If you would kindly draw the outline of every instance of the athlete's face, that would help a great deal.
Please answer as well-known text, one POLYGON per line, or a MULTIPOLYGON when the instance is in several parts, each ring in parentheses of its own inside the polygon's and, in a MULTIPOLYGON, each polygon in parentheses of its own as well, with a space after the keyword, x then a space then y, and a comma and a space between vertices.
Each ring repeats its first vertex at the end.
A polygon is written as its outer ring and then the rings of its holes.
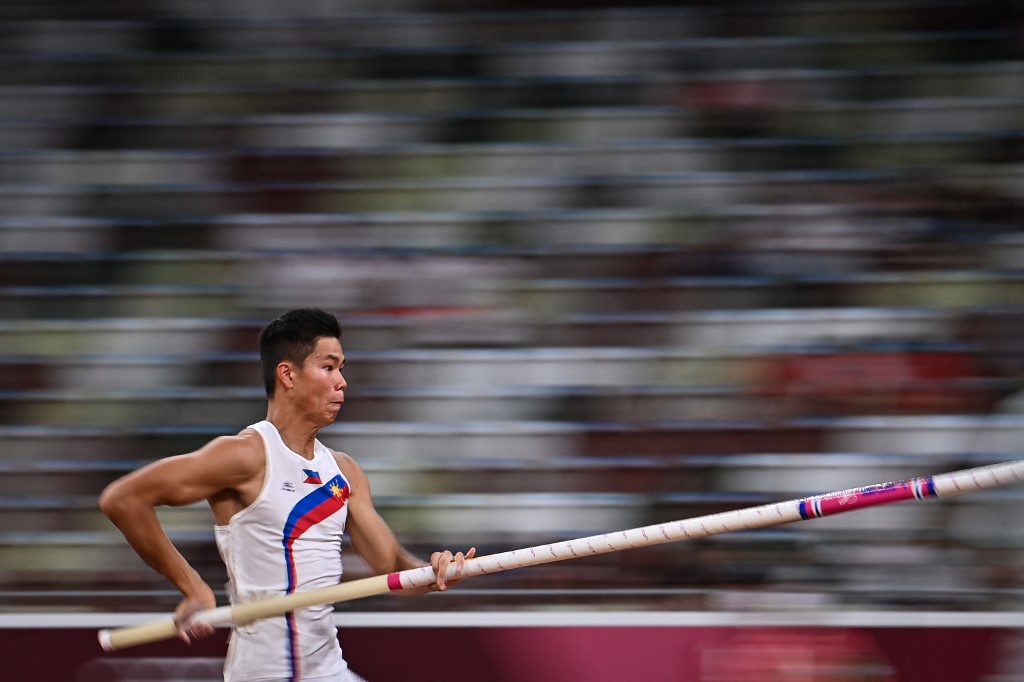
POLYGON ((332 423, 336 418, 344 400, 344 394, 347 384, 342 374, 345 358, 340 341, 335 338, 321 337, 317 342, 313 352, 306 358, 297 378, 296 385, 300 392, 300 398, 306 407, 313 415, 322 416, 326 424, 332 423))

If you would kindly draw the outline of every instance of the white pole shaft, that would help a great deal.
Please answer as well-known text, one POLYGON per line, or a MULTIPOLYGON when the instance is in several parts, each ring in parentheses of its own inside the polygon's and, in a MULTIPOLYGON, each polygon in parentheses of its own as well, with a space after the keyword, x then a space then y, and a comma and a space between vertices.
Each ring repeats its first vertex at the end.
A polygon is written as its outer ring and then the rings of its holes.
MULTIPOLYGON (((682 540, 689 540, 736 531, 756 529, 827 516, 910 499, 924 500, 933 497, 944 498, 1024 482, 1024 459, 926 477, 849 489, 806 498, 775 503, 520 549, 474 558, 465 563, 463 577, 470 577, 570 559, 682 540)), ((353 581, 311 591, 278 596, 263 600, 201 612, 195 618, 216 626, 237 625, 314 605, 336 603, 433 584, 437 578, 429 565, 419 568, 353 581)), ((174 621, 167 619, 140 625, 99 632, 100 644, 108 651, 176 637, 174 621)), ((456 578, 454 563, 446 572, 449 579, 456 578)))

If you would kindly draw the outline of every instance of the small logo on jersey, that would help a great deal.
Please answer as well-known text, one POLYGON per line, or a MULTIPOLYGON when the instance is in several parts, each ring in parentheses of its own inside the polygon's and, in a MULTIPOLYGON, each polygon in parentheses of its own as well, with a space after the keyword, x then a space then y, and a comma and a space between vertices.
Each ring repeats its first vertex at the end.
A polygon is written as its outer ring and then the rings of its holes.
POLYGON ((282 486, 282 490, 289 492, 295 492, 295 487, 293 483, 289 481, 285 481, 282 486))
POLYGON ((304 473, 306 477, 302 483, 310 484, 321 485, 322 481, 319 473, 313 470, 303 469, 303 473, 304 473))

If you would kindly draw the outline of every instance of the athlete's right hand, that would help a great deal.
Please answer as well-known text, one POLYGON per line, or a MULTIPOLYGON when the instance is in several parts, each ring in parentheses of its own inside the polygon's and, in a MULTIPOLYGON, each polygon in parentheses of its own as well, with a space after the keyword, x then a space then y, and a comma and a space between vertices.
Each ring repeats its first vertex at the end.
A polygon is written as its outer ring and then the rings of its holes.
POLYGON ((194 619, 196 614, 216 607, 215 595, 210 587, 206 584, 198 595, 184 597, 176 609, 174 618, 179 638, 188 644, 195 640, 201 639, 211 635, 215 632, 215 628, 210 624, 194 619))

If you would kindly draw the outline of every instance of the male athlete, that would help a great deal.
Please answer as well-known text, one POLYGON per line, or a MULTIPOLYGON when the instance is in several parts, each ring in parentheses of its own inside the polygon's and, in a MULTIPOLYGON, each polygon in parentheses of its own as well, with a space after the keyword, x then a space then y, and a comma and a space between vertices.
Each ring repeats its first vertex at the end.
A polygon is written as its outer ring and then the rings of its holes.
MULTIPOLYGON (((213 628, 192 618, 197 612, 216 607, 213 591, 175 548, 160 525, 154 508, 163 505, 179 506, 206 500, 214 513, 216 543, 227 568, 232 604, 337 584, 342 576, 341 546, 343 531, 348 533, 352 546, 378 575, 426 565, 403 548, 373 505, 367 476, 349 455, 332 451, 315 439, 320 429, 334 422, 344 401, 347 384, 341 373, 345 362, 338 319, 316 308, 287 311, 260 331, 259 350, 268 403, 266 419, 234 435, 218 437, 194 452, 158 460, 113 482, 103 492, 98 503, 136 552, 184 595, 174 615, 180 637, 186 642, 212 634, 213 628)), ((304 680, 343 682, 360 679, 350 672, 339 647, 332 606, 323 604, 234 628, 224 669, 226 682, 304 680)), ((466 559, 474 557, 475 547, 466 553, 434 552, 429 562, 438 578, 434 586, 404 592, 443 590, 457 582, 444 579, 448 566, 454 562, 460 575, 466 559)))

